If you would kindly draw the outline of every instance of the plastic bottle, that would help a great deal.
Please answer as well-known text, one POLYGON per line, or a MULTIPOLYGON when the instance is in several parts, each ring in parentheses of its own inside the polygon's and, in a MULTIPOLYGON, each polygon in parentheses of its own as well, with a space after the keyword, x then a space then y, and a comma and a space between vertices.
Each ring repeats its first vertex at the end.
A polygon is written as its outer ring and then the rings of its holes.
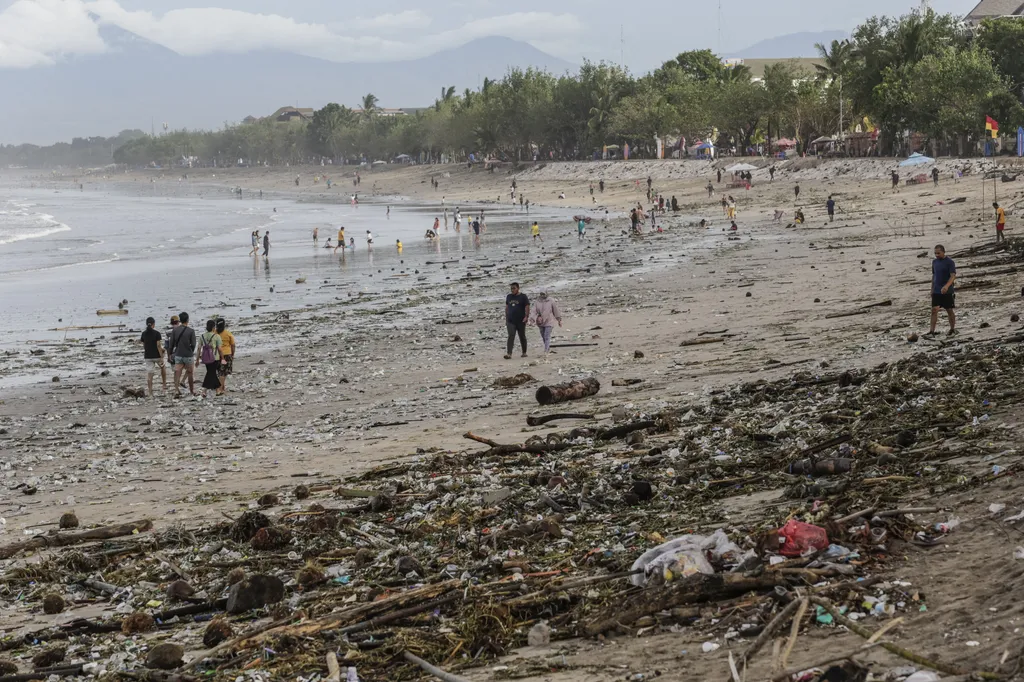
POLYGON ((935 524, 934 528, 937 532, 944 533, 948 533, 960 525, 961 521, 960 517, 951 517, 948 521, 935 524))
POLYGON ((355 666, 347 667, 346 682, 359 682, 358 674, 357 673, 357 669, 355 666))

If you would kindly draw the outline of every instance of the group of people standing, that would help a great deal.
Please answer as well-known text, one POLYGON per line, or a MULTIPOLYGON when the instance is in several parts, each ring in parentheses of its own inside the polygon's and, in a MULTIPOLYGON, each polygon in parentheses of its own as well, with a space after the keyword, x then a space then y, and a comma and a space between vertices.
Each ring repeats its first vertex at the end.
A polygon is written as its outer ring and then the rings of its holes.
POLYGON ((149 317, 146 321, 146 328, 142 333, 140 340, 143 345, 149 397, 153 397, 153 380, 157 371, 161 375, 163 390, 167 392, 167 364, 173 367, 173 381, 176 397, 182 397, 181 388, 186 381, 191 395, 195 396, 194 371, 202 364, 207 369, 201 385, 203 398, 207 398, 212 389, 218 396, 226 393, 227 377, 233 372, 233 361, 236 351, 236 343, 223 318, 211 319, 206 322, 206 330, 197 337, 195 330, 190 326, 190 316, 186 311, 170 318, 170 331, 165 338, 155 327, 155 318, 149 317))

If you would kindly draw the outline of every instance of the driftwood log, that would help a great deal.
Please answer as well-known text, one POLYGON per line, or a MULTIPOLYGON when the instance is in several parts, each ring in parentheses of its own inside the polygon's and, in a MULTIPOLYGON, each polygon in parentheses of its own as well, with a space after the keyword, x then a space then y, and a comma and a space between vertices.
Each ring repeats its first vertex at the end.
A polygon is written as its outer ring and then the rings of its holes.
POLYGON ((637 594, 630 593, 621 603, 613 604, 581 626, 581 635, 594 636, 621 626, 628 626, 643 617, 684 605, 717 601, 741 595, 753 591, 767 591, 786 584, 784 576, 777 574, 768 574, 753 577, 742 574, 727 573, 711 575, 698 574, 660 589, 649 589, 637 594))
POLYGON ((69 546, 91 540, 103 540, 126 536, 152 529, 152 522, 147 519, 139 521, 91 529, 73 533, 59 533, 51 535, 39 535, 25 541, 14 543, 0 547, 0 560, 12 558, 21 552, 49 547, 60 547, 69 546))
POLYGON ((488 445, 491 449, 483 453, 489 455, 501 455, 523 453, 538 454, 562 451, 572 446, 568 443, 546 443, 524 444, 501 444, 489 439, 477 435, 470 432, 468 432, 462 436, 467 439, 482 443, 488 445))
POLYGON ((589 378, 551 386, 541 386, 536 393, 536 398, 539 404, 544 405, 554 404, 572 400, 576 400, 595 395, 600 389, 600 383, 594 376, 589 378))
POLYGON ((527 417, 527 424, 530 426, 537 426, 545 424, 552 421, 572 419, 587 420, 593 420, 596 416, 588 414, 566 413, 557 413, 555 414, 541 416, 531 415, 527 417))

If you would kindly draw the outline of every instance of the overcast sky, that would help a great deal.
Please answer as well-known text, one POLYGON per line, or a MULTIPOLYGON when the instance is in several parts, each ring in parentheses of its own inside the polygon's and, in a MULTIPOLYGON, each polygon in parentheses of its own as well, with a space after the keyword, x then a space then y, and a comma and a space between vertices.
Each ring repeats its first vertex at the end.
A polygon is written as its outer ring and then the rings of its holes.
MULTIPOLYGON (((683 50, 707 47, 725 53, 744 48, 760 40, 802 31, 850 30, 859 22, 874 14, 903 14, 921 3, 902 0, 722 0, 720 43, 717 0, 636 0, 626 3, 621 0, 440 0, 430 3, 413 0, 380 0, 364 3, 341 0, 0 0, 0 68, 40 68, 66 55, 97 53, 106 48, 89 13, 183 54, 195 55, 217 50, 245 51, 263 48, 281 49, 339 61, 387 61, 419 57, 478 38, 497 35, 528 41, 542 50, 577 64, 584 58, 619 62, 620 50, 631 70, 642 73, 683 50), (620 26, 626 40, 620 45, 620 26)), ((974 6, 974 0, 930 0, 936 11, 964 14, 974 6)))

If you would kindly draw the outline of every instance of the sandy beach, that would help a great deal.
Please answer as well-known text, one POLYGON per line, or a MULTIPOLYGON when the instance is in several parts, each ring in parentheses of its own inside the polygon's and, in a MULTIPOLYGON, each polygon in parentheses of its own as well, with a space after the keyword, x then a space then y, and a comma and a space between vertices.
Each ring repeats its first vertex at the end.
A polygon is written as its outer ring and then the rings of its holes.
MULTIPOLYGON (((299 482, 332 487, 381 464, 415 462, 476 447, 462 436, 467 430, 505 444, 552 433, 556 426, 524 427, 536 387, 596 375, 603 386, 597 395, 569 406, 610 425, 616 408, 654 413, 666 406, 694 402, 741 383, 858 370, 958 348, 981 348, 1019 330, 1021 274, 964 255, 994 240, 993 191, 1008 214, 1010 239, 1021 233, 1022 184, 982 178, 998 164, 987 160, 939 161, 940 181, 890 189, 891 159, 805 160, 780 162, 773 182, 761 160, 750 189, 717 184, 714 198, 704 190, 714 167, 699 161, 552 163, 514 173, 519 189, 544 218, 542 244, 523 236, 433 258, 424 253, 404 265, 431 280, 402 282, 383 293, 369 293, 255 311, 233 327, 240 349, 226 397, 209 402, 158 395, 154 400, 125 397, 124 389, 144 386, 141 346, 95 331, 74 347, 48 346, 42 356, 23 346, 3 358, 12 373, 32 378, 0 392, 0 545, 49 529, 63 513, 73 509, 86 526, 149 517, 160 531, 237 517, 265 493, 285 494, 299 482), (537 328, 529 329, 529 357, 504 360, 503 300, 512 280, 530 297, 547 290, 564 312, 552 355, 543 355, 537 328), (927 331, 932 248, 940 242, 958 263, 958 338, 917 339, 927 331), (628 209, 644 198, 647 178, 667 201, 676 196, 682 210, 657 216, 663 232, 626 236, 628 209), (719 200, 730 193, 737 202, 739 231, 731 236, 719 200), (525 372, 537 380, 512 390, 495 386, 497 379, 525 372), (569 216, 577 212, 593 219, 582 243, 569 216), (824 212, 830 194, 840 207, 833 223, 824 212), (798 207, 808 220, 793 225, 798 207), (641 381, 613 387, 614 379, 641 381)), ((574 642, 564 672, 550 670, 551 650, 527 651, 522 658, 541 657, 549 670, 521 678, 559 682, 623 679, 632 672, 671 671, 665 679, 727 679, 726 648, 696 662, 701 642, 664 633, 641 639, 574 642)), ((423 208, 424 230, 443 206, 507 210, 511 171, 411 166, 364 173, 358 189, 367 209, 409 203, 423 208)), ((953 570, 931 587, 932 623, 913 632, 914 641, 934 653, 964 607, 956 605, 957 581, 986 560, 1012 565, 1004 537, 987 532, 967 545, 904 558, 885 579, 905 578, 917 583, 953 570)), ((196 169, 188 179, 193 192, 242 192, 317 204, 348 204, 354 169, 196 169), (322 171, 335 180, 331 191, 311 179, 322 171)), ((179 185, 177 173, 149 171, 123 176, 24 177, 22 181, 52 188, 83 182, 83 192, 150 192, 179 185)), ((721 506, 731 523, 792 504, 776 497, 763 502, 742 491, 721 506)), ((803 646, 792 657, 804 663, 860 644, 848 633, 803 646)), ((11 632, 41 624, 41 615, 5 601, 1 629, 11 632)), ((1019 405, 1002 406, 1000 442, 1019 437, 1019 405)), ((961 515, 982 514, 992 495, 963 492, 961 515)), ((501 672, 485 668, 464 673, 477 682, 500 679, 501 672)), ((993 594, 981 584, 966 597, 981 608, 993 594)), ((1021 492, 1016 481, 1001 483, 1000 498, 1021 492)), ((674 517, 664 529, 689 527, 690 519, 674 517)), ((274 269, 284 283, 301 274, 274 269)), ((524 211, 508 225, 531 221, 524 211)), ((0 563, 11 570, 21 559, 0 563)), ((248 308, 249 299, 228 302, 248 308)))

